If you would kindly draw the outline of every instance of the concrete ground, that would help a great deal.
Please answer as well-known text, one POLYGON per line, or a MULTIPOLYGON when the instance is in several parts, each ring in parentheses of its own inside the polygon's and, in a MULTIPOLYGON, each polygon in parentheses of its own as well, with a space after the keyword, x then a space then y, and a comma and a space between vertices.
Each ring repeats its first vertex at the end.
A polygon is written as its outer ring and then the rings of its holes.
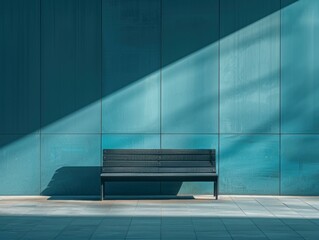
POLYGON ((287 239, 291 240, 300 239, 306 239, 319 240, 319 197, 231 196, 221 196, 219 200, 188 199, 126 200, 110 200, 102 201, 64 198, 56 199, 48 199, 44 197, 0 197, 0 240, 23 239, 35 240, 64 239, 90 239, 94 240, 108 239, 112 240, 123 239, 162 239, 181 240, 195 239, 199 240, 214 239, 287 239))

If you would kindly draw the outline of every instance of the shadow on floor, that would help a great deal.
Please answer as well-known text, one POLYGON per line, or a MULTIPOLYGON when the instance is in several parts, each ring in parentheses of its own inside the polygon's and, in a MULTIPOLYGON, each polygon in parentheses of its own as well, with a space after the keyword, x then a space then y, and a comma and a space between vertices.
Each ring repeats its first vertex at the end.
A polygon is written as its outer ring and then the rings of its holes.
MULTIPOLYGON (((91 199, 100 199, 99 194, 100 196, 100 174, 101 168, 98 166, 74 166, 70 167, 62 167, 55 171, 55 172, 48 184, 40 194, 46 196, 51 196, 50 199, 62 199, 66 196, 72 196, 71 199, 79 199, 83 200, 87 198, 86 196, 91 199)), ((163 184, 160 182, 113 182, 111 183, 107 183, 106 188, 106 195, 112 199, 117 196, 121 196, 120 198, 140 199, 143 198, 170 198, 179 199, 192 198, 192 196, 177 196, 183 182, 173 182, 170 184, 163 184), (145 196, 149 195, 149 197, 145 196)))
POLYGON ((319 235, 319 219, 293 218, 260 218, 256 217, 252 218, 245 217, 241 218, 237 217, 197 217, 187 216, 183 217, 167 216, 157 217, 147 216, 143 217, 119 216, 92 216, 88 217, 75 215, 67 212, 67 216, 0 216, 0 239, 30 239, 34 240, 39 239, 93 239, 91 240, 111 239, 195 239, 207 240, 212 239, 299 239, 317 240, 319 235))

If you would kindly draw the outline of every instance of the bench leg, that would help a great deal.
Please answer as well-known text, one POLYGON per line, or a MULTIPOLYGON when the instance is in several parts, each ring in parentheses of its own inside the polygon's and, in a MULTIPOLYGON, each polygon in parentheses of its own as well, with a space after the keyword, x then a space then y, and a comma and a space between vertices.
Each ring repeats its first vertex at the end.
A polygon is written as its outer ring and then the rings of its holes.
POLYGON ((216 181, 214 181, 214 196, 216 199, 216 181))
POLYGON ((218 198, 218 181, 217 179, 214 183, 215 199, 217 200, 218 198))
POLYGON ((105 184, 103 180, 101 180, 101 201, 105 200, 104 199, 104 194, 105 184))

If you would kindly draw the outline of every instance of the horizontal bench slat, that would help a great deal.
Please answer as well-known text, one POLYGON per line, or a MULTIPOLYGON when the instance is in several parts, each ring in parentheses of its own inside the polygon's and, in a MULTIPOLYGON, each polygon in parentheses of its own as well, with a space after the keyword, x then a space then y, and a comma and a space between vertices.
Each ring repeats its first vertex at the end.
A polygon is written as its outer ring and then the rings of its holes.
POLYGON ((103 166, 106 167, 131 167, 140 166, 151 167, 149 166, 158 167, 182 167, 213 167, 212 162, 206 161, 182 161, 184 162, 178 161, 121 161, 123 160, 117 161, 119 160, 113 161, 108 160, 103 162, 103 166))
POLYGON ((101 179, 109 181, 184 181, 217 181, 218 177, 218 174, 204 173, 150 173, 137 173, 133 174, 127 173, 104 173, 102 174, 101 175, 101 179))
POLYGON ((147 161, 156 160, 156 162, 159 158, 159 155, 137 155, 119 154, 114 155, 110 154, 111 155, 107 154, 103 156, 103 160, 117 160, 134 161, 147 161))
POLYGON ((184 161, 195 161, 193 160, 200 161, 209 161, 214 159, 215 158, 210 155, 164 155, 166 154, 159 155, 131 155, 125 154, 127 155, 105 155, 103 156, 103 160, 116 160, 135 161, 143 161, 152 160, 171 161, 177 160, 184 161))
POLYGON ((157 161, 124 161, 120 160, 112 161, 108 160, 103 162, 103 167, 137 167, 141 166, 148 167, 157 167, 159 166, 159 162, 157 161))
POLYGON ((102 170, 104 172, 113 173, 111 172, 118 173, 156 173, 160 172, 165 173, 205 173, 216 172, 216 169, 212 167, 103 167, 102 170))
POLYGON ((215 173, 100 173, 101 177, 106 176, 142 176, 219 176, 215 173))

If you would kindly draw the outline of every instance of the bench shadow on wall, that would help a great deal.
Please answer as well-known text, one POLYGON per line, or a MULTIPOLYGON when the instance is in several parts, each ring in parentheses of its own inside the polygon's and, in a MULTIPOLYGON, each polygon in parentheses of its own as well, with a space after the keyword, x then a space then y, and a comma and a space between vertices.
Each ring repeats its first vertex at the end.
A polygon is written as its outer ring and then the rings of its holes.
MULTIPOLYGON (((55 173, 50 182, 46 188, 41 195, 50 196, 49 200, 66 199, 83 200, 92 199, 100 200, 100 184, 98 180, 100 173, 100 167, 60 167, 55 173), (98 195, 98 197, 94 196, 98 195)), ((141 198, 137 196, 143 196, 145 199, 145 189, 125 188, 124 195, 120 188, 116 193, 116 189, 113 190, 106 187, 107 193, 111 190, 112 194, 106 198, 116 199, 116 195, 120 195, 122 199, 126 194, 130 199, 134 198, 139 199, 141 198)), ((182 199, 191 199, 194 197, 184 195, 186 196, 174 196, 182 199)), ((155 189, 152 194, 148 190, 147 195, 157 195, 158 193, 155 189)), ((169 198, 172 194, 164 196, 165 198, 169 198)), ((177 187, 175 195, 179 192, 177 187)), ((152 186, 152 182, 150 182, 150 187, 152 186)), ((157 196, 157 198, 162 198, 159 196, 157 196)), ((154 199, 154 196, 151 197, 154 199)))
MULTIPOLYGON (((61 199, 74 199, 70 196, 78 196, 73 198, 75 199, 80 200, 81 196, 85 199, 87 199, 87 196, 100 194, 100 184, 99 180, 100 172, 100 167, 96 166, 90 167, 81 166, 79 167, 62 167, 57 170, 56 171, 50 182, 44 191, 42 191, 42 195, 51 196, 49 199, 52 200, 61 199)), ((116 189, 113 190, 108 188, 108 185, 106 188, 108 194, 110 189, 113 195, 130 195, 132 196, 145 195, 145 189, 125 188, 125 193, 119 189, 116 193, 116 189)), ((157 191, 153 189, 153 193, 151 192, 152 182, 149 182, 150 188, 147 194, 150 195, 158 195, 157 191)), ((178 196, 178 198, 193 198, 190 196, 178 196)), ((175 191, 178 193, 178 186, 175 191)), ((100 200, 99 196, 97 199, 100 200)))

